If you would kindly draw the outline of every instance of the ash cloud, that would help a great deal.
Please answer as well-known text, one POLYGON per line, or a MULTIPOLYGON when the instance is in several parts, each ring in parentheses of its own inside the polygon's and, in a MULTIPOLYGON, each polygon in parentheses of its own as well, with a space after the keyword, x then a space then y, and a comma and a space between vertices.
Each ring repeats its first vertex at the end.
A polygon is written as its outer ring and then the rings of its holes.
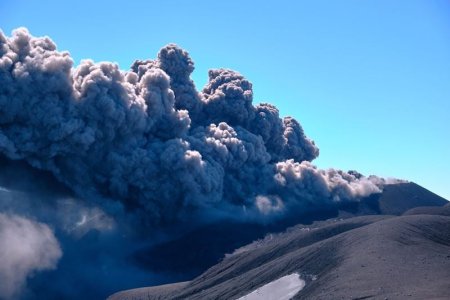
POLYGON ((21 294, 28 278, 32 276, 39 271, 55 269, 58 261, 62 257, 62 252, 60 246, 51 229, 46 225, 42 223, 36 222, 20 216, 0 213, 0 299, 17 299, 21 294))
MULTIPOLYGON (((0 32, 0 221, 0 235, 9 232, 36 239, 38 245, 45 238, 47 259, 36 259, 44 248, 38 247, 28 257, 28 268, 17 276, 0 266, 0 278, 4 273, 17 279, 0 283, 0 298, 16 297, 27 282, 28 298, 67 299, 102 299, 115 290, 190 279, 183 273, 163 273, 129 260, 137 253, 181 237, 202 224, 224 219, 262 227, 276 220, 332 206, 339 202, 354 201, 380 191, 392 181, 372 176, 367 178, 355 171, 321 170, 311 163, 319 154, 319 149, 305 134, 299 122, 291 117, 281 117, 277 108, 269 103, 254 104, 252 84, 240 74, 232 70, 220 69, 209 71, 209 83, 199 92, 190 76, 194 69, 194 62, 186 51, 173 44, 162 47, 155 60, 136 60, 129 71, 123 71, 114 63, 85 60, 75 67, 68 52, 60 52, 48 37, 34 37, 21 27, 9 37, 0 32), (55 268, 57 261, 59 269, 43 273, 38 270, 55 268), (58 179, 64 185, 54 183, 54 178, 58 179), (77 284, 69 284, 68 277, 77 284)), ((9 236, 0 240, 0 250, 7 246, 1 242, 11 240, 9 236)), ((150 261, 160 261, 161 257, 156 254, 150 261)))
POLYGON ((317 146, 305 134, 299 122, 290 117, 281 118, 276 107, 265 103, 254 106, 252 84, 239 73, 225 69, 209 70, 209 83, 199 92, 190 77, 195 65, 188 53, 172 43, 161 49, 155 60, 139 60, 133 64, 130 71, 121 71, 116 64, 107 62, 95 63, 87 59, 75 68, 69 53, 56 51, 56 45, 47 37, 38 38, 30 35, 23 27, 8 37, 0 33, 0 153, 10 159, 26 161, 35 168, 50 171, 55 177, 80 195, 95 202, 108 212, 122 210, 138 217, 140 223, 150 226, 159 226, 193 219, 193 215, 244 217, 250 215, 255 219, 262 219, 281 214, 285 211, 325 205, 339 201, 353 201, 381 190, 383 184, 381 180, 335 170, 319 170, 310 162, 320 154, 317 146))
MULTIPOLYGON (((143 245, 148 245, 157 241, 156 235, 145 236, 134 234, 133 222, 129 221, 123 213, 113 216, 108 214, 99 206, 86 199, 80 198, 61 184, 48 172, 34 169, 24 162, 9 160, 0 157, 0 215, 13 216, 30 221, 33 225, 40 224, 45 228, 51 228, 52 233, 57 240, 63 255, 57 262, 56 268, 30 271, 23 284, 8 285, 10 291, 14 289, 13 296, 7 297, 6 292, 0 292, 0 299, 10 298, 16 299, 104 299, 116 290, 145 285, 149 283, 165 283, 179 278, 174 274, 158 274, 130 262, 129 257, 143 245)), ((3 264, 2 256, 6 248, 19 247, 14 253, 19 254, 22 247, 26 249, 32 241, 41 241, 42 231, 29 229, 25 237, 24 230, 11 226, 6 226, 0 221, 0 232, 7 229, 22 238, 20 245, 17 245, 14 235, 0 236, 0 278, 18 278, 20 274, 6 267, 16 261, 11 256, 5 257, 7 263, 3 264)), ((38 244, 34 242, 36 255, 41 252, 38 244)), ((9 281, 4 280, 5 287, 9 281)))

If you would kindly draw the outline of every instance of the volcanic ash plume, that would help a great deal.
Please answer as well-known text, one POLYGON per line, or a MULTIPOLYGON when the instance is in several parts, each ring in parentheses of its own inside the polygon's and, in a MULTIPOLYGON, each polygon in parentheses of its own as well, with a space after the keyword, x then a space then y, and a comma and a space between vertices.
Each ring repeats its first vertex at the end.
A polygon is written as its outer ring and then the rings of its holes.
POLYGON ((0 299, 17 299, 28 277, 38 271, 55 269, 56 265, 62 254, 59 244, 52 231, 47 225, 14 215, 0 214, 0 299))
POLYGON ((380 191, 382 182, 351 173, 334 170, 319 170, 310 163, 320 153, 313 141, 306 137, 299 122, 290 117, 281 118, 276 107, 265 103, 253 106, 252 84, 237 72, 225 69, 209 70, 209 83, 198 93, 190 76, 195 66, 187 52, 172 44, 161 49, 156 59, 135 61, 130 71, 121 71, 116 64, 107 62, 97 63, 87 60, 74 68, 70 53, 57 51, 56 46, 48 37, 38 38, 31 36, 26 29, 17 29, 9 38, 0 33, 0 152, 9 159, 24 160, 34 167, 51 171, 59 180, 87 199, 102 199, 104 207, 110 203, 120 203, 127 211, 137 213, 146 224, 169 224, 181 219, 186 220, 194 213, 207 215, 213 212, 219 215, 250 215, 262 218, 296 208, 301 209, 342 201, 350 201, 380 191))

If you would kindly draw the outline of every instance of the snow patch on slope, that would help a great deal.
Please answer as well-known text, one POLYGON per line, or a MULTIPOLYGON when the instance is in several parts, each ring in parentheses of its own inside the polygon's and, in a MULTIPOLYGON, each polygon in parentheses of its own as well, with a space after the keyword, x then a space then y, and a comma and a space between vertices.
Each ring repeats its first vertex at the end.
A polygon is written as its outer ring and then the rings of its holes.
POLYGON ((298 273, 295 273, 282 277, 265 285, 246 295, 236 300, 289 300, 299 292, 305 285, 305 281, 301 279, 298 273))

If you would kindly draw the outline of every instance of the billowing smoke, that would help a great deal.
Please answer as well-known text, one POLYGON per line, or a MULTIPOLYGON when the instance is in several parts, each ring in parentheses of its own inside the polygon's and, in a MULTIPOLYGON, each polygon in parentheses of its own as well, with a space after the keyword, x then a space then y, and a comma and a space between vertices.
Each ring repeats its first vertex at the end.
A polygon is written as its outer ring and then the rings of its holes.
POLYGON ((62 254, 59 244, 52 231, 47 225, 37 222, 15 215, 11 215, 0 213, 0 299, 17 299, 22 291, 28 277, 32 276, 36 272, 44 270, 54 269, 62 254))
POLYGON ((152 225, 171 224, 179 220, 187 220, 194 214, 208 215, 212 212, 225 215, 231 212, 236 216, 250 215, 254 218, 262 218, 296 208, 300 209, 340 201, 351 201, 380 191, 380 183, 355 173, 332 170, 319 170, 310 163, 320 153, 313 141, 306 137, 298 121, 290 117, 281 118, 275 106, 264 103, 254 106, 252 84, 237 72, 225 69, 209 70, 209 82, 201 92, 197 91, 190 77, 195 65, 187 52, 172 44, 162 48, 155 60, 136 61, 129 71, 121 71, 115 63, 84 61, 74 69, 70 53, 57 51, 54 43, 47 37, 37 38, 30 35, 26 29, 17 29, 9 38, 0 33, 0 153, 11 159, 24 160, 36 168, 50 171, 60 180, 81 196, 109 204, 117 209, 118 202, 126 211, 138 214, 141 222, 152 225))
MULTIPOLYGON (((10 222, 6 227, 4 222, 0 222, 0 231, 5 230, 10 233, 6 236, 0 234, 0 287, 3 282, 14 295, 10 297, 6 295, 12 293, 0 292, 0 299, 104 299, 115 290, 147 285, 149 283, 165 283, 171 280, 178 280, 176 274, 158 274, 130 262, 129 257, 143 245, 147 246, 158 241, 154 234, 143 236, 134 234, 126 219, 114 218, 106 213, 102 208, 91 201, 78 197, 71 191, 56 181, 54 177, 47 172, 34 169, 22 161, 14 161, 0 158, 0 215, 28 220, 39 229, 33 230, 27 226, 19 227, 10 222), (30 262, 33 254, 42 253, 39 242, 45 239, 46 230, 42 231, 38 228, 51 228, 52 233, 59 243, 63 256, 59 259, 55 269, 36 269, 29 272, 22 284, 12 284, 9 279, 24 278, 23 273, 16 272, 17 267, 7 267, 18 261, 18 256, 3 256, 7 251, 18 255, 28 248, 30 256, 21 258, 21 262, 30 262), (37 241, 30 249, 29 245, 32 241, 37 241)), ((45 242, 50 248, 45 251, 51 254, 52 240, 45 242)))

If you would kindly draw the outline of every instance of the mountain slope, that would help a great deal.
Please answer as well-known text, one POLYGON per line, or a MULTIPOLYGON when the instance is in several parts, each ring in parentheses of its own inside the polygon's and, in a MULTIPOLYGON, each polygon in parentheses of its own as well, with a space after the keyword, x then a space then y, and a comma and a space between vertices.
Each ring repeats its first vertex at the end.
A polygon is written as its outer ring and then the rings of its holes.
MULTIPOLYGON (((305 288, 296 295, 295 299, 449 299, 450 296, 450 217, 439 215, 409 215, 397 217, 369 216, 353 218, 326 225, 319 228, 307 230, 298 227, 269 241, 255 249, 246 251, 226 258, 220 263, 178 290, 168 294, 167 299, 236 299, 267 283, 294 272, 300 273, 306 282, 305 288)), ((113 297, 110 299, 126 299, 113 297)))
POLYGON ((386 185, 382 193, 373 195, 358 202, 338 203, 320 208, 314 211, 308 211, 303 214, 299 213, 270 224, 227 222, 223 221, 195 229, 171 240, 150 247, 144 248, 134 254, 132 259, 138 265, 156 272, 172 272, 185 274, 184 279, 188 280, 199 275, 211 266, 219 262, 223 255, 232 251, 237 248, 263 237, 269 232, 280 232, 291 226, 298 224, 309 224, 314 221, 335 218, 340 215, 345 218, 364 215, 399 215, 412 208, 419 206, 425 206, 436 207, 444 205, 447 201, 441 197, 412 182, 386 185))
POLYGON ((448 203, 447 200, 417 184, 413 182, 401 182, 403 183, 390 184, 383 186, 383 193, 373 194, 367 197, 358 202, 345 203, 339 208, 354 215, 380 214, 387 215, 400 215, 412 208, 425 206, 434 207, 439 207, 448 203))

